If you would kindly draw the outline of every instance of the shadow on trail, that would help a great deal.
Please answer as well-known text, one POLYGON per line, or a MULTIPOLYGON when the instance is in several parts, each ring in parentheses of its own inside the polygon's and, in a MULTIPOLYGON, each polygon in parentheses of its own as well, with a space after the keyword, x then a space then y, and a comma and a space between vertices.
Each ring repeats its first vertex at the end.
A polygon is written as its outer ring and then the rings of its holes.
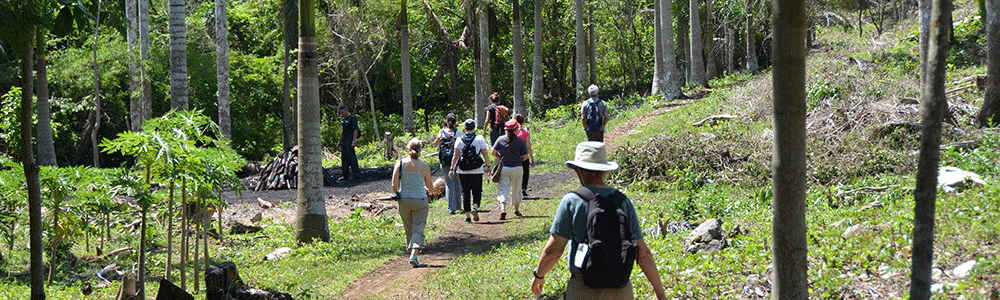
MULTIPOLYGON (((535 230, 498 239, 489 239, 489 237, 478 236, 472 233, 465 231, 455 231, 445 236, 439 237, 434 241, 425 245, 425 247, 422 251, 423 254, 450 254, 455 256, 459 256, 467 254, 479 255, 488 253, 498 246, 503 245, 523 245, 548 238, 549 233, 544 230, 535 230)), ((500 225, 510 221, 499 221, 501 222, 482 223, 482 225, 500 225)))

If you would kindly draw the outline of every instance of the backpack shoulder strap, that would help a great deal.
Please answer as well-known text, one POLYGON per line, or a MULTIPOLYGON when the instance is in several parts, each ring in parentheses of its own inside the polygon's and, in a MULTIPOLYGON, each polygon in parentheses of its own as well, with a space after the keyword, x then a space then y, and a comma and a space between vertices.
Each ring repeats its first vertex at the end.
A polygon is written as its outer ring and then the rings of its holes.
POLYGON ((585 200, 589 202, 594 200, 598 197, 597 196, 592 190, 586 187, 582 186, 581 186, 576 189, 575 188, 572 192, 578 195, 585 200))

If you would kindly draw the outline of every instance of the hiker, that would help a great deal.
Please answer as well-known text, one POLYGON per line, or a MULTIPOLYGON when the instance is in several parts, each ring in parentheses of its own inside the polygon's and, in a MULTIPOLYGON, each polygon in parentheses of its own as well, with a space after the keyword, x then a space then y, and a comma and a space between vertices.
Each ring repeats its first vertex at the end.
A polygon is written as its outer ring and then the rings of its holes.
POLYGON ((522 165, 522 161, 528 158, 528 152, 527 147, 524 141, 516 136, 518 128, 518 124, 516 120, 512 119, 504 124, 506 134, 499 137, 493 145, 492 153, 498 164, 501 164, 497 198, 501 205, 501 212, 499 220, 506 220, 507 203, 514 204, 514 214, 519 217, 523 216, 519 209, 523 196, 520 191, 521 187, 520 182, 523 174, 522 165))
POLYGON ((425 266, 419 263, 417 256, 425 240, 424 231, 429 210, 428 194, 438 195, 439 191, 433 188, 429 165, 420 160, 420 153, 423 147, 421 139, 413 138, 407 143, 408 157, 401 158, 394 166, 392 177, 392 191, 397 192, 399 197, 398 206, 406 237, 406 248, 410 253, 409 263, 415 268, 425 266))
POLYGON ((634 205, 625 195, 605 183, 605 174, 618 168, 617 163, 608 161, 604 143, 587 141, 577 144, 574 161, 566 161, 566 166, 575 171, 582 186, 564 196, 559 204, 550 230, 551 234, 544 248, 534 272, 531 290, 536 296, 540 296, 545 283, 545 276, 559 260, 568 241, 572 241, 568 258, 570 274, 566 287, 565 299, 634 299, 630 277, 634 259, 651 284, 658 299, 666 299, 661 280, 651 252, 644 240, 634 205), (589 214, 600 214, 602 218, 594 218, 592 223, 600 227, 587 226, 593 220, 588 220, 589 214), (607 261, 598 259, 598 257, 627 257, 624 262, 618 259, 607 261), (590 203, 600 203, 599 207, 591 207, 590 203))
POLYGON ((604 142, 605 126, 609 119, 609 114, 607 105, 602 99, 598 98, 598 86, 591 84, 587 90, 590 97, 581 104, 581 119, 588 141, 593 141, 604 142))
POLYGON ((519 130, 516 136, 525 141, 528 153, 528 158, 522 161, 523 174, 521 184, 521 190, 522 196, 526 197, 528 196, 527 192, 528 190, 527 186, 529 179, 529 167, 534 167, 535 163, 531 139, 530 138, 530 133, 524 125, 527 119, 521 114, 516 114, 514 119, 518 122, 519 130))
POLYGON ((502 130, 504 125, 509 119, 509 108, 501 104, 500 103, 500 97, 498 93, 494 93, 489 97, 491 104, 486 109, 486 117, 484 123, 483 129, 489 131, 491 140, 490 145, 493 145, 500 136, 503 135, 502 130))
POLYGON ((482 190, 484 167, 489 170, 490 162, 488 151, 490 147, 486 144, 484 136, 475 134, 476 122, 472 119, 466 119, 464 123, 465 132, 461 138, 456 141, 450 169, 449 177, 457 176, 461 182, 463 211, 466 216, 465 222, 480 221, 478 212, 482 197, 482 190))
MULTIPOLYGON (((455 153, 455 142, 458 135, 457 124, 457 118, 455 114, 449 113, 446 117, 446 121, 445 126, 441 129, 436 137, 434 144, 438 149, 438 153, 441 169, 444 174, 449 174, 451 167, 451 162, 455 153)), ((459 193, 462 189, 458 178, 451 176, 444 176, 446 190, 445 194, 448 201, 447 209, 450 214, 456 214, 461 207, 461 197, 459 193)))
POLYGON ((337 145, 341 149, 342 175, 337 181, 349 180, 356 177, 359 172, 359 168, 355 148, 357 139, 360 133, 357 117, 351 113, 347 105, 340 105, 339 110, 340 116, 342 117, 341 124, 342 125, 341 138, 337 145))

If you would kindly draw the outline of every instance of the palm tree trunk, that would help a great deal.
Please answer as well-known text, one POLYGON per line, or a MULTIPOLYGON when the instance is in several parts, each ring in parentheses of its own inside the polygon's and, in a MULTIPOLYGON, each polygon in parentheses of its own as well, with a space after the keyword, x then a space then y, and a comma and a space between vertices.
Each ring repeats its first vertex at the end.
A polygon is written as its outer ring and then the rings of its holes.
POLYGON ((218 120, 220 129, 225 138, 232 140, 230 113, 230 84, 229 75, 230 71, 229 56, 229 48, 227 22, 227 0, 215 0, 215 24, 217 63, 217 85, 218 107, 218 120))
POLYGON ((597 83, 597 67, 595 33, 594 25, 593 8, 590 4, 593 0, 588 0, 588 6, 587 4, 588 14, 587 12, 588 20, 587 48, 588 66, 589 82, 595 84, 597 83))
MULTIPOLYGON (((774 132, 773 168, 772 251, 773 266, 772 299, 808 299, 808 274, 805 205, 806 180, 805 129, 806 106, 805 99, 805 12, 803 0, 776 0, 772 7, 774 40, 783 42, 773 43, 774 63, 772 81, 773 86, 774 132)), ((692 3, 692 11, 696 12, 696 6, 692 3)), ((692 19, 692 24, 698 23, 692 19)))
MULTIPOLYGON (((491 4, 491 0, 480 0, 479 5, 478 21, 479 33, 480 69, 482 88, 481 94, 482 96, 482 107, 485 107, 489 96, 493 93, 491 81, 491 62, 489 26, 488 10, 491 4)), ((482 120, 478 123, 482 124, 482 120)), ((485 114, 483 118, 485 121, 485 114)))
POLYGON ((320 115, 318 65, 315 31, 315 20, 313 0, 299 0, 300 28, 298 70, 298 127, 300 162, 299 167, 295 237, 298 243, 311 243, 316 240, 329 241, 328 222, 322 188, 323 184, 320 130, 320 115))
POLYGON ((661 77, 663 77, 663 62, 664 58, 663 43, 663 30, 661 18, 661 9, 662 11, 661 2, 665 0, 653 0, 654 10, 654 68, 651 92, 652 95, 660 94, 663 89, 661 77))
POLYGON ((513 25, 512 29, 513 49, 513 100, 514 112, 527 115, 528 110, 524 100, 523 81, 523 69, 522 46, 522 32, 519 0, 512 0, 513 4, 513 25))
POLYGON ((693 82, 707 87, 707 80, 705 72, 705 66, 703 57, 704 53, 704 37, 700 21, 699 8, 700 2, 697 0, 689 0, 690 14, 689 24, 690 30, 689 34, 690 40, 690 49, 689 53, 690 57, 689 61, 691 78, 689 79, 693 82))
POLYGON ((914 208, 911 277, 911 281, 909 293, 910 299, 919 300, 931 299, 931 290, 934 247, 934 236, 936 200, 942 121, 947 109, 945 90, 946 68, 952 18, 951 13, 952 5, 950 0, 937 0, 933 3, 927 42, 927 64, 922 68, 927 76, 922 78, 921 100, 923 113, 922 118, 921 143, 914 193, 914 208))
POLYGON ((139 43, 138 39, 139 21, 137 6, 137 1, 126 0, 125 3, 126 15, 129 25, 127 29, 127 40, 128 46, 130 89, 129 129, 134 132, 140 131, 142 122, 142 82, 140 76, 139 65, 138 61, 139 55, 139 43))
POLYGON ((985 27, 986 31, 987 49, 987 75, 986 90, 984 98, 984 102, 977 116, 977 123, 979 127, 988 127, 1000 124, 1000 1, 996 0, 985 0, 989 2, 985 27))
POLYGON ((150 75, 146 65, 150 60, 149 43, 150 45, 149 22, 149 0, 138 0, 139 28, 140 44, 140 56, 141 60, 140 69, 140 78, 142 85, 141 115, 139 127, 152 118, 152 96, 150 75))
POLYGON ((715 27, 713 19, 713 0, 706 0, 706 8, 704 37, 705 45, 705 62, 707 79, 715 78, 717 75, 717 66, 715 57, 716 49, 714 41, 715 31, 715 27))
POLYGON ((746 49, 747 54, 746 59, 746 68, 748 72, 752 73, 757 71, 758 67, 755 42, 753 9, 753 0, 747 0, 746 9, 745 13, 747 17, 746 29, 745 33, 746 49))
POLYGON ((672 7, 672 0, 660 0, 659 19, 661 29, 662 59, 661 64, 662 74, 660 79, 661 92, 665 99, 674 99, 682 96, 682 91, 681 74, 677 68, 675 51, 672 7))
POLYGON ((412 86, 409 45, 408 17, 406 0, 401 0, 400 23, 401 21, 400 31, 401 67, 403 111, 404 131, 412 135, 415 134, 415 125, 413 111, 412 86))
POLYGON ((94 127, 91 133, 93 164, 94 168, 100 168, 100 158, 99 135, 100 126, 102 101, 100 97, 100 79, 98 71, 98 62, 97 60, 99 32, 100 28, 100 13, 102 1, 98 0, 97 19, 95 23, 95 29, 93 49, 93 62, 94 90, 95 112, 94 127))
POLYGON ((171 109, 188 110, 188 104, 187 49, 185 21, 186 15, 186 0, 169 0, 169 27, 170 33, 169 37, 170 51, 170 89, 171 109))
MULTIPOLYGON (((543 78, 542 45, 543 41, 542 36, 543 32, 542 15, 542 0, 534 0, 534 11, 533 54, 531 93, 531 101, 537 105, 542 97, 543 91, 543 78)), ((529 117, 531 117, 531 112, 529 111, 529 117)))
POLYGON ((36 61, 35 67, 37 70, 35 91, 37 95, 38 108, 38 164, 44 166, 57 166, 53 141, 49 95, 47 74, 46 49, 46 40, 47 32, 43 29, 39 29, 36 35, 35 57, 36 61))
POLYGON ((282 9, 283 17, 284 34, 283 71, 283 98, 282 102, 283 138, 283 149, 286 151, 291 149, 297 142, 294 129, 295 123, 292 119, 296 115, 294 112, 295 105, 294 100, 291 96, 290 83, 295 80, 288 70, 291 62, 291 50, 296 48, 298 24, 298 9, 296 0, 284 0, 282 9))

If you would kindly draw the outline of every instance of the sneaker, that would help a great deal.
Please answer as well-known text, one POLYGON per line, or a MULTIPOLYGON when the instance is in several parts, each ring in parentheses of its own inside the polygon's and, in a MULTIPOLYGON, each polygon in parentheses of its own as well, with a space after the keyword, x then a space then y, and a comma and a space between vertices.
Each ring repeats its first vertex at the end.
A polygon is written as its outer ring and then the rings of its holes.
POLYGON ((474 210, 472 212, 473 220, 477 222, 481 220, 480 219, 478 214, 479 213, 474 210))
POLYGON ((426 266, 419 263, 417 257, 415 256, 411 256, 409 260, 409 263, 413 266, 411 267, 415 268, 421 267, 426 266))
POLYGON ((526 196, 527 198, 528 194, 526 190, 522 190, 522 194, 525 198, 526 196))
POLYGON ((466 218, 465 219, 465 223, 471 223, 471 219, 468 217, 466 218))
POLYGON ((514 213, 517 217, 521 217, 523 216, 521 212, 517 211, 514 212, 514 213))
POLYGON ((473 211, 479 211, 479 204, 474 204, 473 207, 473 211))
POLYGON ((499 220, 506 220, 506 216, 507 214, 506 212, 502 212, 500 216, 499 220))

